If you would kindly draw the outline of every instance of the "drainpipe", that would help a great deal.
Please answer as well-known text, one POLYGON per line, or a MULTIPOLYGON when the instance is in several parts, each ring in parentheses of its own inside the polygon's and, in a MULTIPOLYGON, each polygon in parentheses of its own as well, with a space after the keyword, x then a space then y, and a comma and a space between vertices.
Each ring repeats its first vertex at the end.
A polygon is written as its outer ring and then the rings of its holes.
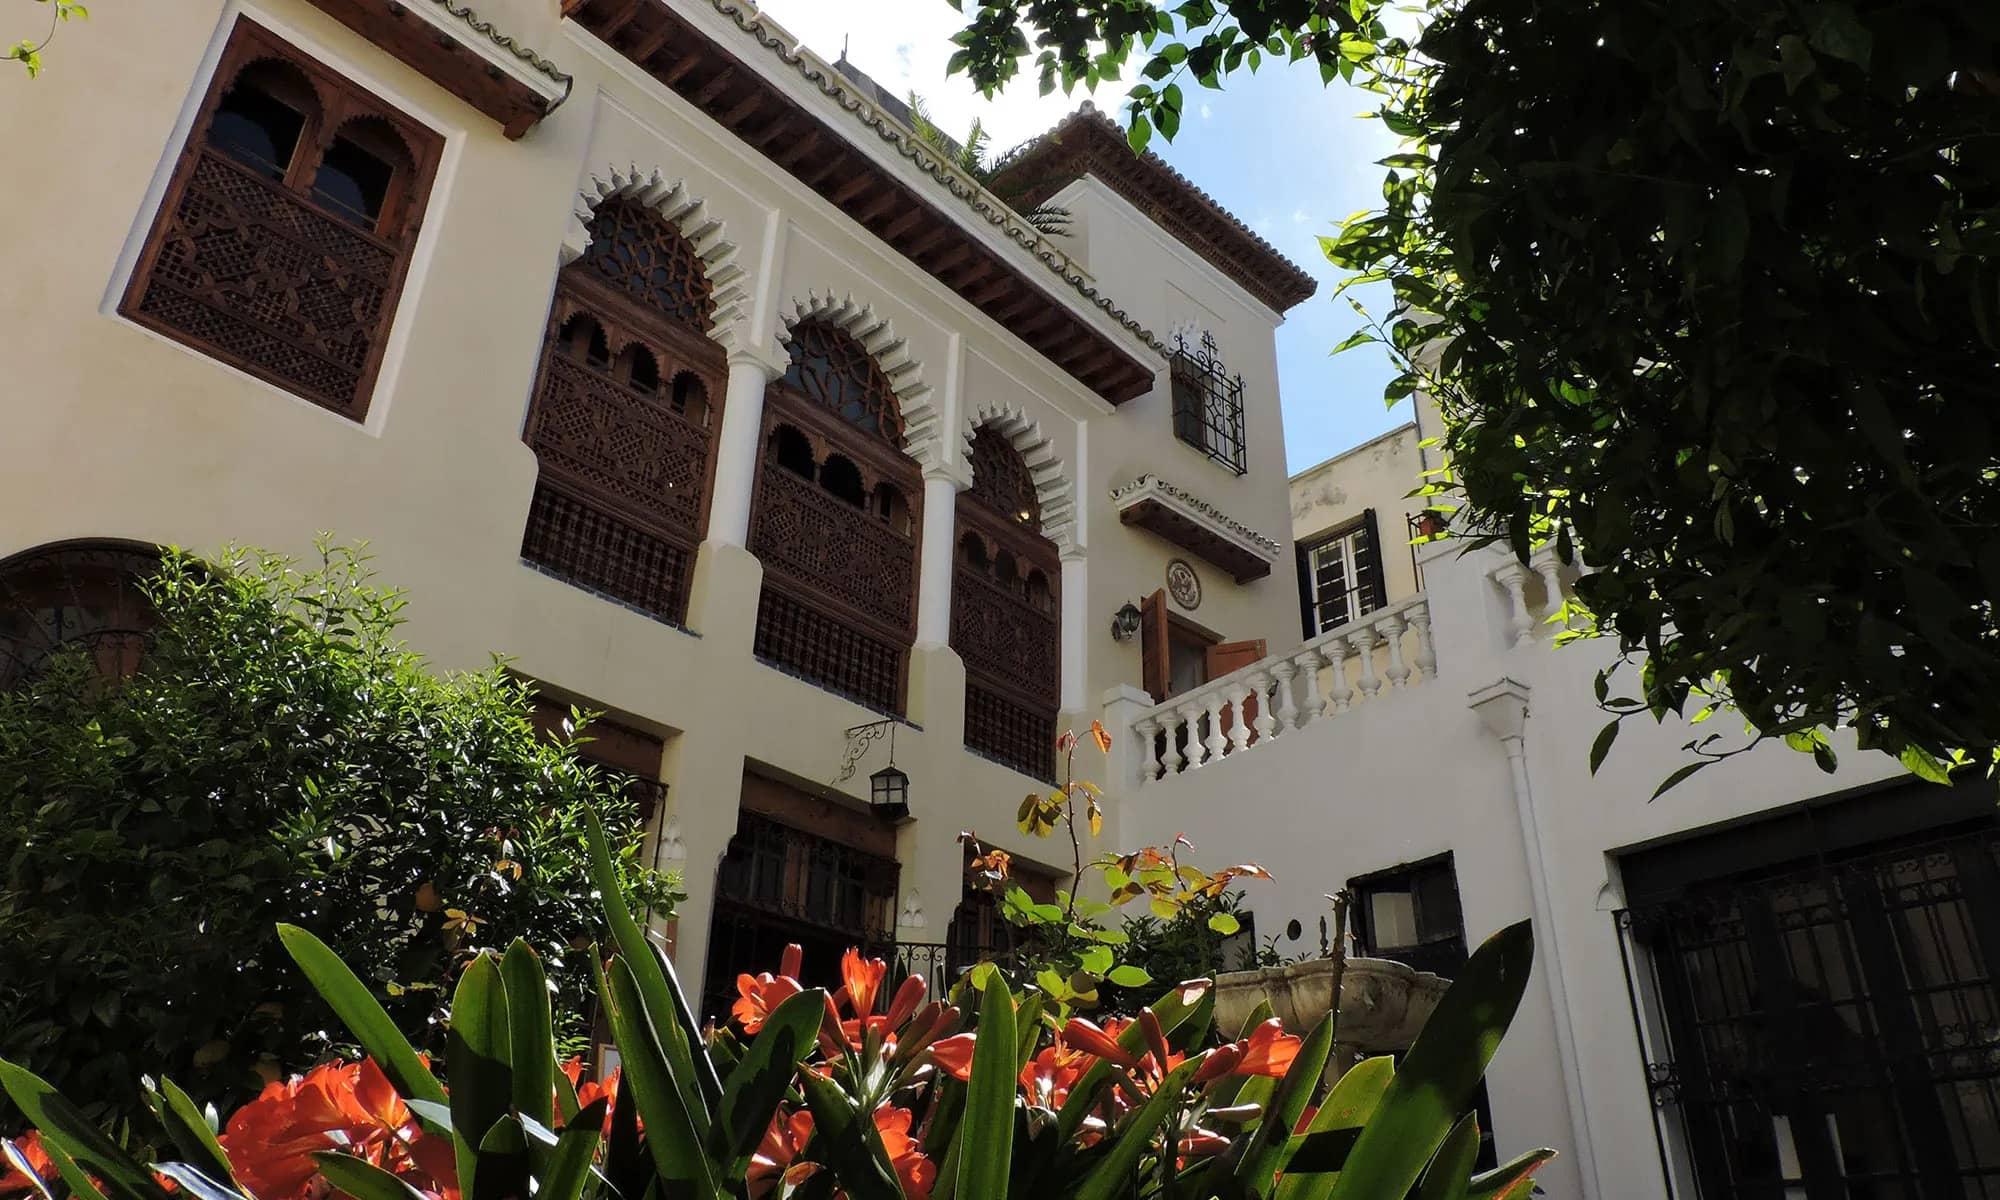
POLYGON ((1468 703, 1506 753, 1530 882, 1537 957, 1541 960, 1554 1011, 1557 1046, 1578 1169, 1586 1200, 1595 1200, 1604 1194, 1597 1167, 1582 1090, 1577 1051, 1546 867, 1548 857, 1535 805, 1525 754, 1525 729, 1530 689, 1524 684, 1505 677, 1468 695, 1468 703))

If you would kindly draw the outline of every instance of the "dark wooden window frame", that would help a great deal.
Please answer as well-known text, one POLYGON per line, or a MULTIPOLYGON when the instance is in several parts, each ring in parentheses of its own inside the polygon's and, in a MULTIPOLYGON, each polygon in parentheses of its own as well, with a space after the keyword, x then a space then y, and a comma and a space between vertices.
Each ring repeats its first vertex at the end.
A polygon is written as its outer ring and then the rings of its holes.
POLYGON ((151 644, 156 617, 139 584, 160 567, 160 549, 145 543, 103 539, 84 539, 43 545, 0 559, 0 691, 28 682, 55 654, 77 647, 89 654, 104 679, 123 679, 134 673, 151 644))
POLYGON ((909 650, 914 645, 924 489, 920 469, 888 432, 902 427, 892 390, 886 397, 893 417, 879 431, 857 427, 780 377, 767 387, 752 510, 750 548, 764 565, 755 653, 767 663, 882 712, 900 716, 905 707, 909 650), (774 461, 771 447, 781 426, 803 435, 817 472, 837 456, 857 470, 865 506, 853 509, 822 487, 774 461), (845 525, 845 554, 836 565, 833 548, 784 528, 784 521, 804 518, 817 509, 818 519, 845 525), (900 528, 870 506, 885 485, 901 497, 906 528, 900 528), (889 568, 884 586, 839 576, 840 570, 872 557, 876 568, 889 568))
POLYGON ((1220 358, 1212 335, 1204 332, 1198 344, 1190 347, 1184 335, 1176 335, 1175 348, 1170 361, 1170 386, 1175 437, 1206 455, 1210 460, 1240 476, 1248 473, 1242 376, 1229 374, 1220 358))
POLYGON ((441 135, 253 21, 243 17, 233 28, 175 165, 118 310, 136 323, 301 398, 359 422, 367 415, 443 147, 441 135), (293 289, 276 317, 270 300, 253 305, 255 283, 270 291, 283 282, 263 273, 268 267, 245 263, 242 246, 206 251, 200 244, 228 224, 256 228, 255 251, 275 246, 290 249, 296 271, 341 277, 322 312, 335 317, 344 298, 351 308, 367 296, 346 291, 361 272, 297 231, 310 227, 354 254, 386 264, 375 282, 374 317, 341 333, 341 340, 365 342, 365 352, 351 366, 333 360, 326 341, 305 344, 291 327, 313 328, 293 289), (261 62, 277 62, 302 74, 314 90, 314 111, 307 114, 281 181, 267 180, 207 142, 217 108, 245 70, 261 62), (335 136, 357 121, 380 122, 397 136, 409 156, 408 170, 395 173, 372 229, 312 199, 312 184, 320 162, 335 136), (308 384, 304 366, 281 370, 282 363, 317 364, 329 376, 353 379, 345 391, 308 384), (232 348, 218 339, 223 332, 257 350, 232 348), (225 192, 250 199, 232 209, 223 197, 225 192), (214 272, 233 270, 225 282, 214 272))
MULTIPOLYGON (((708 334, 713 305, 703 277, 690 312, 668 312, 601 267, 598 255, 587 254, 561 271, 545 334, 543 354, 523 438, 536 451, 540 470, 522 549, 524 560, 563 580, 672 624, 684 621, 695 553, 707 530, 726 381, 726 353, 708 334), (587 403, 595 397, 594 420, 612 420, 631 435, 620 441, 645 450, 640 459, 623 461, 597 453, 603 437, 569 438, 550 419, 561 405, 587 403), (672 458, 671 449, 699 459, 698 477, 691 501, 663 493, 656 472, 672 458), (565 333, 579 317, 603 330, 607 357, 601 366, 576 353, 565 333), (703 388, 704 412, 700 417, 673 407, 674 381, 689 375, 703 388), (649 355, 658 370, 651 392, 632 380, 628 355, 635 347, 649 355)), ((681 233, 655 214, 673 239, 681 233)))
POLYGON ((1060 706, 1060 551, 1039 530, 1039 506, 1021 454, 998 430, 984 427, 974 434, 975 485, 957 496, 950 641, 965 663, 967 682, 966 746, 972 750, 1039 780, 1053 780, 1055 735, 1060 706), (995 568, 1003 552, 1017 565, 1013 581, 1003 580, 995 568), (983 562, 969 560, 963 551, 969 537, 982 549, 983 562), (1038 598, 1028 586, 1032 572, 1041 573, 1047 588, 1038 598))
POLYGON ((1297 565, 1303 635, 1309 639, 1387 606, 1388 603, 1382 541, 1375 510, 1369 507, 1362 515, 1312 538, 1301 541, 1296 546, 1297 565), (1357 546, 1367 548, 1365 561, 1358 552, 1348 557, 1348 576, 1340 596, 1318 595, 1314 556, 1322 550, 1358 538, 1357 546), (1329 623, 1323 622, 1324 609, 1338 600, 1345 611, 1340 620, 1329 623))

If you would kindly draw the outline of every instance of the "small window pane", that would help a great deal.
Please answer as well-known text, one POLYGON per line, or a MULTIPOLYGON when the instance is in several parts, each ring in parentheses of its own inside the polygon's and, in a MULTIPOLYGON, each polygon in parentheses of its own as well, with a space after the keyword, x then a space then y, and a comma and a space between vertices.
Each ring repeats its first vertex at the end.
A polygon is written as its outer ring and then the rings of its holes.
POLYGON ((394 172, 392 165, 344 136, 337 136, 327 150, 313 184, 313 198, 344 216, 372 227, 380 216, 394 172))
POLYGON ((218 107, 209 129, 209 145, 272 180, 283 179, 304 126, 304 115, 246 80, 230 91, 218 107))

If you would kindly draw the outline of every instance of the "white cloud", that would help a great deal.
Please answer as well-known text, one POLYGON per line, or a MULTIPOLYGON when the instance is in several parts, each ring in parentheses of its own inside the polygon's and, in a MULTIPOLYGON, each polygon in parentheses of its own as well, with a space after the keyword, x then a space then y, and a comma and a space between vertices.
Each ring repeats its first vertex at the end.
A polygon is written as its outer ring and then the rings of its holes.
MULTIPOLYGON (((1071 97, 1059 90, 1040 97, 1031 64, 993 101, 983 99, 963 75, 946 76, 945 65, 955 49, 949 38, 963 26, 965 17, 938 0, 871 0, 866 4, 836 4, 821 0, 763 0, 761 11, 829 62, 838 58, 845 42, 849 60, 899 97, 914 90, 923 96, 934 120, 948 133, 961 134, 977 116, 991 134, 996 148, 1003 149, 1042 133, 1082 104, 1087 95, 1080 89, 1071 97)), ((1116 114, 1144 56, 1134 54, 1132 74, 1114 84, 1105 84, 1088 97, 1100 109, 1116 114)))
POLYGON ((1199 114, 1201 119, 1205 121, 1211 119, 1212 115, 1212 111, 1211 107, 1208 103, 1204 102, 1199 105, 1199 114))
POLYGON ((1295 224, 1302 224, 1311 219, 1311 214, 1302 208, 1295 208, 1291 214, 1291 221, 1295 224))

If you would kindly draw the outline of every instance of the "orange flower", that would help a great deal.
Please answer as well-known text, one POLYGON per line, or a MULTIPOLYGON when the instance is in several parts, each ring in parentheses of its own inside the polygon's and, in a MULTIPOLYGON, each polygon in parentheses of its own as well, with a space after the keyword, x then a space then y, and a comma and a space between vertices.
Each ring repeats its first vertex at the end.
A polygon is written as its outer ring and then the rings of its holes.
POLYGON ((1028 1104, 1052 1109, 1060 1109, 1081 1077, 1096 1061, 1096 1056, 1069 1047, 1059 1034, 1051 1045, 1041 1050, 1023 1066, 1017 1081, 1028 1104))
MULTIPOLYGON (((39 1130, 31 1130, 12 1142, 38 1178, 45 1182, 52 1182, 58 1177, 52 1160, 44 1148, 39 1130)), ((0 1196, 35 1192, 33 1182, 15 1167, 10 1156, 0 1162, 0 1191, 0 1196)))
POLYGON ((1301 1047, 1301 1038, 1283 1032, 1281 1024, 1275 1017, 1259 1024, 1241 1044, 1243 1055, 1233 1073, 1281 1078, 1288 1072, 1301 1047))
POLYGON ((732 1006, 731 1014, 742 1027, 746 1035, 755 1035, 776 1008, 785 1000, 803 990, 797 979, 802 963, 802 948, 797 944, 788 944, 783 953, 779 971, 775 976, 769 972, 756 975, 740 974, 737 980, 739 997, 732 1006))
POLYGON ((801 1183, 818 1169, 818 1164, 794 1162, 812 1136, 814 1124, 811 1112, 803 1110, 788 1115, 780 1108, 753 1154, 746 1175, 750 1200, 762 1200, 782 1182, 789 1188, 801 1183))
POLYGON ((851 947, 843 953, 841 964, 843 989, 853 1013, 858 1017, 866 1017, 873 1014, 878 993, 887 971, 887 963, 879 959, 864 959, 857 949, 851 947))
POLYGON ((603 1136, 609 1137, 613 1110, 617 1102, 621 1071, 614 1070, 602 1080, 582 1080, 583 1064, 581 1058, 572 1058, 561 1065, 560 1069, 570 1081, 575 1092, 579 1109, 586 1107, 603 1097, 608 1101, 602 1125, 603 1136))
POLYGON ((928 1049, 939 1068, 961 1081, 969 1081, 976 1038, 973 1033, 962 1033, 933 1042, 928 1049))
POLYGON ((937 1175, 937 1167, 921 1151, 919 1143, 910 1136, 912 1114, 907 1110, 886 1104, 875 1110, 874 1121, 884 1149, 901 1185, 906 1200, 928 1200, 937 1175))
POLYGON ((1061 1039, 1069 1045, 1128 1069, 1138 1067, 1138 1059, 1118 1043, 1117 1038, 1125 1025, 1113 1018, 1109 1028, 1101 1028, 1085 1018, 1072 1018, 1065 1026, 1061 1034, 1061 1039))
POLYGON ((272 1082, 255 1099, 234 1112, 219 1139, 246 1188, 262 1200, 305 1200, 319 1191, 314 1151, 340 1149, 379 1166, 438 1196, 455 1197, 458 1191, 449 1140, 424 1136, 381 1069, 370 1060, 359 1063, 330 1062, 288 1081, 272 1082))

